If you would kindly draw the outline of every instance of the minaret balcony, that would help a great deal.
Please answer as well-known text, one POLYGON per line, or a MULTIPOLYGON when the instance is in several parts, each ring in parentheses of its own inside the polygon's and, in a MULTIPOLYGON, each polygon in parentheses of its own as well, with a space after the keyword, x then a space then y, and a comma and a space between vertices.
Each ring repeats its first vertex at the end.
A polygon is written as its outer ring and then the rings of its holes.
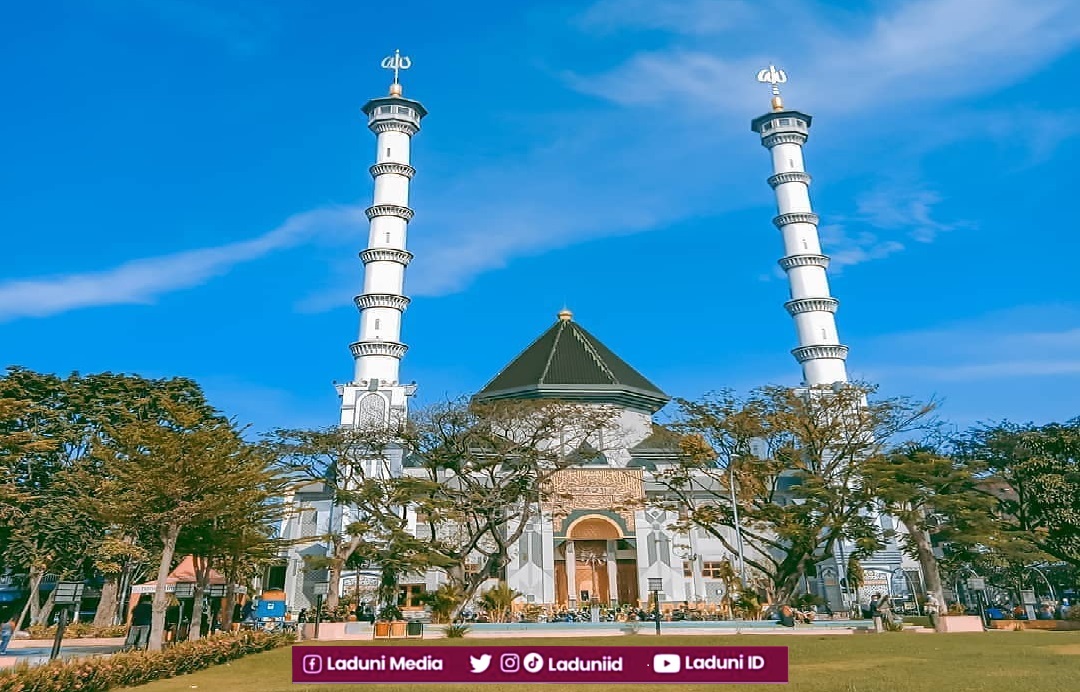
POLYGON ((829 297, 827 298, 806 298, 790 300, 783 305, 792 317, 801 313, 810 312, 823 312, 836 313, 839 302, 834 298, 829 297))
POLYGON ((812 177, 806 172, 792 171, 794 172, 785 172, 776 174, 768 178, 768 184, 774 189, 781 184, 795 182, 803 183, 809 186, 812 177))
POLYGON ((783 144, 794 144, 803 145, 808 138, 808 134, 797 132, 779 132, 762 136, 762 145, 767 148, 783 144))
POLYGON ((787 271, 793 268, 798 267, 815 266, 825 268, 829 267, 829 257, 824 255, 815 255, 808 254, 804 255, 794 255, 781 258, 778 262, 781 268, 787 271))
POLYGON ((792 350, 791 353, 800 364, 810 360, 819 359, 835 359, 846 360, 848 352, 848 347, 844 345, 812 345, 808 346, 803 346, 792 350))
POLYGON ((359 310, 363 310, 369 308, 389 308, 404 312, 411 301, 408 297, 394 294, 362 294, 354 297, 354 301, 359 310))
POLYGON ((350 344, 350 351, 355 358, 367 356, 387 356, 399 359, 403 358, 409 348, 404 344, 396 342, 384 341, 360 341, 350 344))
POLYGON ((373 120, 369 125, 369 129, 376 134, 380 134, 384 132, 401 132, 406 134, 411 137, 415 135, 419 130, 419 125, 409 121, 399 120, 373 120))
POLYGON ((817 214, 810 212, 791 212, 778 215, 773 220, 774 225, 780 230, 785 226, 796 223, 808 223, 816 226, 819 222, 819 218, 817 214))
POLYGON ((385 162, 370 166, 369 171, 373 178, 386 174, 396 174, 401 175, 409 179, 413 178, 415 174, 415 170, 411 165, 395 162, 385 162))
POLYGON ((414 211, 408 207, 394 204, 378 204, 367 208, 365 211, 369 221, 378 216, 395 216, 403 219, 407 222, 413 218, 414 211))
POLYGON ((369 248, 358 254, 365 265, 373 262, 382 261, 389 261, 398 263, 407 267, 413 257, 412 253, 404 249, 388 248, 369 248))

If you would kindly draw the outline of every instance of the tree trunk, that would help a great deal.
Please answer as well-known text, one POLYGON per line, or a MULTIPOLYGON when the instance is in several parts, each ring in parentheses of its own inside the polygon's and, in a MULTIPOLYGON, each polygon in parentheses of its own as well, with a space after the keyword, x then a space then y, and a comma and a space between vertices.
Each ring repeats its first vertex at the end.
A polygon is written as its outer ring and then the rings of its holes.
POLYGON ((906 526, 915 546, 918 559, 923 576, 927 593, 935 596, 939 604, 945 605, 943 589, 937 559, 934 554, 928 533, 919 526, 906 526))
POLYGON ((345 561, 334 557, 328 565, 328 579, 329 583, 327 596, 325 602, 325 607, 329 610, 334 610, 338 606, 340 598, 340 575, 345 561))
POLYGON ((172 560, 180 530, 179 524, 170 524, 162 529, 162 542, 163 548, 159 566, 152 606, 152 620, 147 651, 160 651, 163 645, 166 613, 168 604, 166 586, 172 560))
POLYGON ((43 580, 44 572, 31 567, 29 583, 29 591, 27 603, 25 605, 17 623, 17 630, 25 620, 28 612, 30 613, 31 621, 36 617, 40 602, 39 599, 41 581, 43 580))
POLYGON ((222 607, 223 611, 221 619, 222 623, 222 630, 227 632, 231 630, 236 599, 236 583, 238 580, 239 569, 238 565, 239 559, 234 557, 230 558, 229 567, 225 570, 226 588, 226 593, 224 603, 222 607))
POLYGON ((55 603, 56 590, 54 586, 44 604, 39 610, 36 618, 32 618, 31 624, 48 625, 48 620, 55 603))
POLYGON ((93 624, 96 627, 106 627, 114 624, 118 605, 119 586, 118 582, 117 575, 110 575, 105 578, 101 591, 101 597, 94 617, 93 624))
POLYGON ((189 629, 188 640, 196 640, 201 638, 201 633, 203 610, 203 602, 210 571, 211 561, 208 557, 193 556, 193 562, 195 570, 196 582, 193 600, 191 621, 189 629))

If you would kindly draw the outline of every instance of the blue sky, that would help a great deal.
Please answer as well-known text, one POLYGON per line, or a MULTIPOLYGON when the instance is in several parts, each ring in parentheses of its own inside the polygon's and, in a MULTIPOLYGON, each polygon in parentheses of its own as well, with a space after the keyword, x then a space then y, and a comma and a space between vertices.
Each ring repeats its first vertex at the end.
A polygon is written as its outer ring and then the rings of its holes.
POLYGON ((389 84, 378 62, 397 47, 414 59, 404 89, 431 111, 414 143, 413 221, 404 338, 410 346, 401 375, 420 384, 420 403, 475 391, 553 321, 565 303, 579 322, 673 396, 695 397, 712 389, 799 382, 785 283, 775 263, 782 250, 768 177, 769 157, 747 123, 767 108, 768 92, 753 76, 772 61, 789 72, 785 101, 815 117, 806 157, 826 253, 833 257, 832 285, 852 376, 880 383, 884 393, 944 397, 943 415, 962 427, 983 419, 1060 420, 1080 413, 1080 292, 1075 265, 1080 244, 1069 211, 1080 144, 1080 108, 1074 84, 1080 74, 1080 5, 1070 0, 922 0, 826 3, 762 0, 398 3, 171 0, 51 0, 8 7, 0 32, 5 104, 0 111, 0 362, 47 371, 119 371, 196 377, 218 406, 259 428, 332 424, 338 415, 332 380, 348 380, 358 318, 350 299, 359 289, 374 143, 358 109, 389 84))

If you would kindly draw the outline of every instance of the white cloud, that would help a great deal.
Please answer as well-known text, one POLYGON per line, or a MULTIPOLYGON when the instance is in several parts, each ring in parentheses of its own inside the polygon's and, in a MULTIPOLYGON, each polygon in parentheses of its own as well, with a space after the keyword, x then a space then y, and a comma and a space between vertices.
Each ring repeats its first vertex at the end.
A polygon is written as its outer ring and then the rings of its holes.
POLYGON ((1017 378, 1080 376, 1080 306, 1066 305, 1023 307, 997 312, 937 328, 884 335, 864 344, 860 356, 861 362, 889 364, 868 366, 877 378, 916 378, 932 381, 987 381, 1017 378))
POLYGON ((293 216, 280 226, 256 238, 215 247, 184 251, 126 262, 112 269, 33 279, 13 280, 0 284, 0 322, 25 317, 41 317, 83 307, 129 304, 149 304, 163 294, 195 286, 228 272, 236 265, 258 259, 276 251, 306 242, 316 235, 338 233, 341 227, 363 228, 367 223, 363 213, 359 208, 341 207, 312 211, 293 216))
MULTIPOLYGON (((1080 40, 1080 5, 1070 0, 919 0, 893 5, 890 11, 855 22, 827 24, 792 9, 790 2, 763 2, 757 5, 758 21, 739 27, 744 34, 756 35, 776 56, 758 49, 731 58, 724 42, 710 41, 700 47, 642 51, 608 72, 572 80, 577 88, 624 105, 665 104, 673 98, 686 98, 706 110, 745 113, 748 104, 767 99, 763 86, 753 82, 754 73, 774 59, 784 63, 792 80, 785 87, 788 103, 811 109, 826 104, 831 112, 856 113, 891 105, 949 100, 982 93, 1013 83, 1071 50, 1080 40)), ((722 22, 726 3, 699 2, 692 5, 699 15, 685 24, 707 26, 722 22)), ((590 10, 592 25, 600 25, 600 8, 614 17, 633 10, 637 3, 604 2, 590 10)), ((654 14, 651 18, 657 28, 670 27, 670 21, 654 14)))

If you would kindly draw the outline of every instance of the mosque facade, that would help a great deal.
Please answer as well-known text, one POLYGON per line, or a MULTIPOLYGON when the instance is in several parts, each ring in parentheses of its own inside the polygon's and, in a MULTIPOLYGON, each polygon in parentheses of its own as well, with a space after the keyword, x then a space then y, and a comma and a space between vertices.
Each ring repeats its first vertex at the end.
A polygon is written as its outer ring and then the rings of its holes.
MULTIPOLYGON (((653 419, 670 397, 563 310, 557 319, 473 397, 477 401, 556 399, 593 405, 618 412, 594 446, 595 452, 551 478, 553 495, 563 499, 544 504, 513 548, 503 577, 528 603, 571 608, 589 603, 642 605, 647 600, 651 580, 660 579, 662 603, 718 604, 730 586, 723 574, 740 561, 716 538, 698 530, 678 531, 678 513, 663 509, 664 488, 652 475, 677 455, 676 437, 653 419)), ((353 300, 360 314, 359 335, 349 348, 355 362, 352 381, 338 385, 341 426, 389 424, 408 415, 408 401, 417 386, 400 380, 400 365, 408 348, 400 339, 402 319, 410 300, 404 293, 404 276, 412 256, 406 244, 409 220, 413 218, 408 189, 415 172, 410 162, 412 141, 428 111, 419 102, 404 97, 397 71, 408 66, 408 59, 397 54, 383 63, 396 72, 388 95, 369 101, 362 109, 376 138, 376 158, 370 169, 374 185, 367 247, 359 254, 364 266, 363 292, 353 300)), ((809 135, 811 115, 784 107, 778 87, 787 76, 772 66, 758 77, 773 86, 772 109, 750 123, 772 158, 772 174, 766 180, 774 191, 778 214, 772 221, 782 236, 784 255, 778 262, 788 278, 789 299, 784 305, 795 325, 798 346, 791 352, 803 371, 803 387, 847 384, 847 347, 840 343, 835 317, 839 302, 830 295, 827 274, 829 258, 823 253, 809 196, 810 177, 803 164, 803 146, 809 135)), ((315 539, 350 523, 349 508, 334 507, 327 489, 316 484, 289 498, 298 509, 282 526, 282 536, 293 541, 280 576, 294 611, 314 603, 314 584, 327 576, 304 571, 304 556, 325 554, 325 547, 315 539)), ((841 545, 836 559, 821 565, 803 588, 826 599, 833 610, 846 610, 852 601, 868 601, 870 593, 908 594, 919 581, 918 568, 903 557, 895 541, 864 563, 865 582, 861 593, 849 592, 844 582, 846 557, 854 547, 841 545)), ((413 595, 436 589, 446 576, 435 570, 403 580, 409 606, 413 595)), ((378 576, 360 571, 342 576, 341 593, 371 591, 378 576)), ((390 459, 391 472, 402 472, 402 458, 390 459)), ((885 529, 893 529, 889 517, 878 517, 885 529)), ((726 544, 737 544, 733 529, 726 544)))

